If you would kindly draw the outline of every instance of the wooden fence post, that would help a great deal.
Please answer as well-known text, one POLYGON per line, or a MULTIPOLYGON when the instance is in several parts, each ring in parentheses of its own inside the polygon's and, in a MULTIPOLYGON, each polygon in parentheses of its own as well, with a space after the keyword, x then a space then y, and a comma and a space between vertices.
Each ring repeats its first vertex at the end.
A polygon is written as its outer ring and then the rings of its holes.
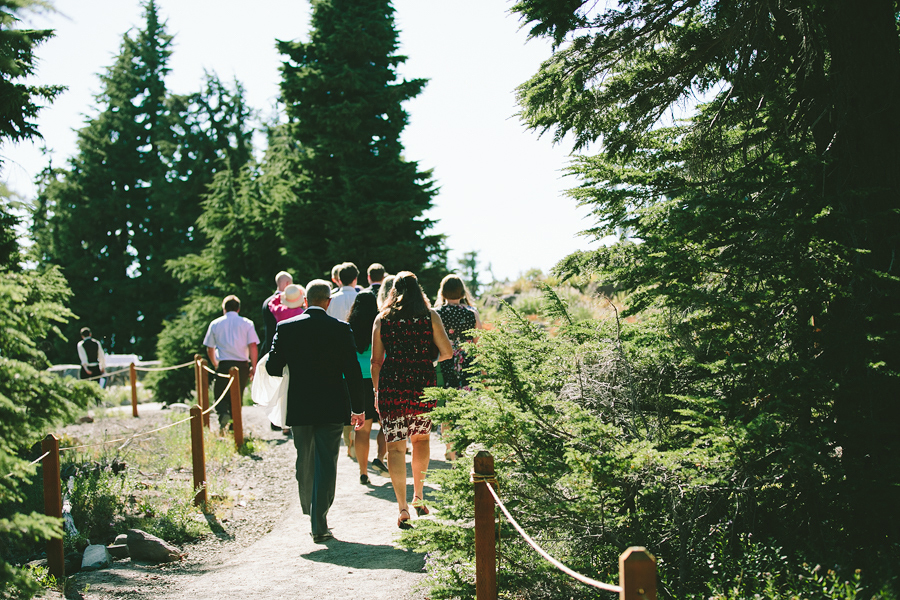
MULTIPOLYGON (((57 438, 49 433, 42 441, 42 451, 47 454, 42 461, 43 482, 44 490, 44 511, 47 516, 58 518, 62 522, 62 507, 59 452, 59 443, 57 438)), ((65 575, 64 550, 63 537, 49 539, 46 547, 49 573, 59 580, 63 579, 65 575)))
POLYGON ((479 451, 475 456, 473 465, 475 528, 476 600, 497 600, 495 508, 494 498, 486 486, 492 485, 495 477, 494 466, 494 459, 488 451, 479 451))
POLYGON ((230 369, 229 374, 232 379, 230 383, 232 420, 235 448, 239 451, 244 442, 242 428, 242 398, 239 373, 238 367, 232 366, 230 369))
POLYGON ((200 377, 199 373, 201 356, 199 354, 195 354, 194 357, 195 387, 196 393, 196 403, 201 406, 200 385, 200 377))
POLYGON ((643 547, 630 547, 619 557, 619 584, 622 589, 619 600, 656 600, 657 596, 656 583, 657 578, 656 565, 656 559, 643 547))
POLYGON ((208 367, 207 359, 201 358, 199 371, 200 375, 200 396, 198 402, 203 412, 203 423, 206 428, 210 428, 210 417, 208 411, 210 405, 209 400, 209 383, 207 367, 208 367))
POLYGON ((195 493, 194 498, 194 505, 203 507, 204 511, 207 501, 206 479, 205 464, 204 437, 202 418, 202 411, 199 405, 196 405, 190 409, 191 421, 192 458, 193 474, 193 481, 195 493))
POLYGON ((137 390, 136 385, 137 382, 136 367, 133 361, 129 368, 131 391, 132 406, 133 412, 133 417, 137 418, 138 416, 137 390))

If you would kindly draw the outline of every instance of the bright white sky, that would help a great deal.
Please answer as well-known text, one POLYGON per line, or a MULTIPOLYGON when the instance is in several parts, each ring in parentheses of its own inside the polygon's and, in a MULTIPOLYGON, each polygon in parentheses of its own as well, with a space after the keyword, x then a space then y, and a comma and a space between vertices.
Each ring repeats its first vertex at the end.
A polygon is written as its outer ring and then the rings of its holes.
MULTIPOLYGON (((498 279, 513 278, 533 267, 547 270, 568 253, 588 247, 588 240, 576 233, 590 226, 586 211, 561 193, 578 182, 562 175, 570 149, 551 145, 551 140, 527 131, 516 116, 515 87, 535 73, 541 61, 550 55, 550 45, 540 40, 527 41, 517 17, 507 13, 511 3, 503 0, 394 0, 402 53, 408 57, 400 75, 431 79, 421 95, 404 106, 412 117, 403 137, 407 158, 433 170, 440 192, 428 216, 439 221, 436 230, 447 235, 452 266, 463 252, 475 250, 498 279)), ((156 0, 169 32, 176 37, 167 85, 175 94, 199 91, 204 69, 215 72, 224 79, 238 78, 246 88, 249 104, 270 116, 279 90, 281 56, 275 51, 275 39, 308 39, 310 5, 304 1, 258 0, 251 4, 235 0, 156 0)), ((40 83, 66 85, 69 89, 39 115, 39 128, 56 165, 62 166, 75 151, 75 130, 97 112, 93 96, 101 89, 97 75, 111 64, 126 30, 142 27, 142 8, 137 0, 53 0, 59 14, 33 18, 28 26, 56 28, 57 36, 38 49, 40 83)), ((34 195, 33 177, 48 163, 37 145, 23 144, 0 149, 6 160, 3 174, 10 188, 29 199, 34 195)), ((385 265, 392 272, 404 265, 385 265)))

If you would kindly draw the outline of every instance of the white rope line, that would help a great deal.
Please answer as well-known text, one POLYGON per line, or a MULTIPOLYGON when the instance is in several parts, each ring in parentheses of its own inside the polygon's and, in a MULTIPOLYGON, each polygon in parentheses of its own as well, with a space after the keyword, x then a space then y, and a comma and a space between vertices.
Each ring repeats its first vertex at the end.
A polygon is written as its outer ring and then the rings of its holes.
POLYGON ((514 519, 500 499, 493 487, 490 483, 486 483, 487 488, 508 520, 532 548, 557 568, 568 575, 583 583, 609 592, 618 593, 622 593, 622 587, 601 582, 587 577, 576 572, 569 568, 559 561, 551 556, 538 545, 522 528, 514 519))
MULTIPOLYGON (((48 451, 36 459, 30 462, 29 465, 33 465, 36 464, 41 461, 51 453, 48 451)), ((4 477, 7 478, 12 477, 15 473, 9 473, 4 477)))
POLYGON ((216 401, 207 409, 202 414, 208 414, 223 400, 226 395, 230 393, 232 383, 237 380, 233 377, 229 376, 230 381, 227 384, 225 389, 216 401))
POLYGON ((81 379, 81 381, 93 381, 98 380, 103 378, 107 378, 120 373, 128 372, 130 370, 126 368, 127 369, 122 369, 118 371, 108 372, 110 373, 105 373, 95 376, 89 378, 81 379))
POLYGON ((228 374, 219 373, 208 366, 204 364, 203 363, 203 368, 208 372, 212 374, 214 374, 218 377, 225 378, 227 378, 231 376, 228 374))
POLYGON ((165 367, 143 367, 135 365, 135 370, 140 371, 151 372, 155 372, 172 370, 182 368, 188 366, 192 366, 194 363, 194 361, 190 361, 183 364, 165 367))
POLYGON ((129 442, 135 439, 155 433, 185 422, 191 420, 190 416, 183 419, 155 429, 135 434, 131 436, 109 440, 95 444, 88 444, 76 446, 60 448, 60 452, 70 450, 102 446, 123 441, 129 442))

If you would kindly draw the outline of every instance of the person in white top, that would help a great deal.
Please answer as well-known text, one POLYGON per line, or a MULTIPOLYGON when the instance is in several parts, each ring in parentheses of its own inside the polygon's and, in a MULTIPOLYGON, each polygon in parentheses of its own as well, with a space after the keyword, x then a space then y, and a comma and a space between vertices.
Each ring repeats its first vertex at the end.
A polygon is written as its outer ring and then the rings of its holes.
POLYGON ((358 293, 356 287, 359 271, 355 264, 347 262, 341 265, 338 276, 341 283, 340 289, 333 293, 331 298, 331 302, 327 310, 328 315, 343 321, 347 320, 354 301, 358 293))
MULTIPOLYGON (((242 395, 247 383, 254 375, 257 363, 259 339, 252 321, 239 315, 240 301, 236 295, 229 295, 223 301, 223 316, 212 321, 209 326, 204 341, 211 362, 218 373, 227 375, 232 366, 238 367, 240 388, 242 395)), ((232 420, 230 399, 225 398, 216 406, 220 431, 223 431, 232 420)), ((216 375, 214 385, 214 398, 218 399, 227 388, 228 378, 216 375)))
MULTIPOLYGON (((81 366, 80 375, 80 379, 89 379, 105 373, 106 368, 104 351, 100 343, 92 338, 91 330, 87 327, 83 327, 80 331, 82 339, 77 345, 77 351, 81 366)), ((101 386, 104 384, 101 378, 101 386)))

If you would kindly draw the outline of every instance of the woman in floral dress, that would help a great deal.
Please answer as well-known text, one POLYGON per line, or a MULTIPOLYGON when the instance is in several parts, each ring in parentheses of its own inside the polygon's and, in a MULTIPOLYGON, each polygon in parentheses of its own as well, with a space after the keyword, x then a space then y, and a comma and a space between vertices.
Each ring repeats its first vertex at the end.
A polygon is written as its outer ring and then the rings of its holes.
MULTIPOLYGON (((468 389, 469 385, 467 372, 472 360, 463 347, 464 343, 476 341, 470 332, 483 327, 477 310, 463 280, 457 274, 449 274, 442 280, 438 294, 435 308, 441 318, 451 343, 453 352, 452 360, 442 361, 440 365, 444 388, 468 389)), ((450 444, 446 445, 445 458, 452 461, 456 459, 456 454, 451 448, 450 444)), ((448 424, 441 424, 442 435, 448 430, 448 424)))
POLYGON ((371 375, 376 393, 376 404, 387 443, 389 472, 399 508, 398 527, 405 529, 410 527, 409 521, 411 517, 407 500, 406 469, 406 438, 412 442, 412 468, 414 484, 413 504, 419 517, 429 512, 424 503, 424 481, 430 458, 430 440, 431 422, 427 413, 434 409, 434 402, 423 398, 423 388, 436 386, 436 376, 433 361, 450 359, 452 355, 452 346, 437 312, 432 309, 414 274, 407 271, 398 273, 387 301, 375 321, 372 337, 371 375))

